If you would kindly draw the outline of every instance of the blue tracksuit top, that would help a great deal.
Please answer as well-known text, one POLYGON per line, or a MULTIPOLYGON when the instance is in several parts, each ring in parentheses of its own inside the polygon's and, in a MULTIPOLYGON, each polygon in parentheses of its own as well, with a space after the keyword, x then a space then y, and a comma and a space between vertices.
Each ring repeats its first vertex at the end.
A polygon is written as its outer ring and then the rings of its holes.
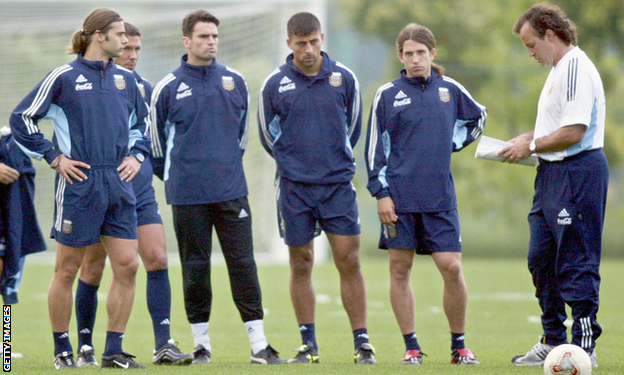
POLYGON ((26 154, 38 160, 45 159, 49 164, 61 153, 72 159, 85 162, 94 167, 118 167, 129 153, 141 152, 146 155, 149 153, 149 139, 144 136, 149 124, 149 113, 141 94, 134 75, 129 71, 115 65, 111 58, 106 66, 100 61, 87 61, 79 54, 77 59, 50 72, 18 105, 9 117, 14 138, 26 154), (54 123, 54 136, 52 141, 45 139, 38 126, 40 119, 51 119, 54 123))
POLYGON ((292 54, 287 57, 286 63, 273 72, 265 81, 260 92, 258 111, 258 118, 260 139, 265 149, 276 160, 278 175, 293 181, 314 184, 324 184, 348 182, 352 180, 356 167, 352 149, 360 136, 362 111, 359 84, 353 72, 339 62, 331 60, 326 53, 322 52, 323 60, 322 68, 316 76, 307 76, 294 65, 292 54))
POLYGON ((46 250, 46 243, 38 223, 34 202, 35 194, 35 169, 29 157, 25 155, 15 143, 12 135, 3 128, 0 140, 0 162, 20 172, 20 177, 11 184, 0 184, 0 250, 3 254, 4 265, 0 283, 0 293, 3 297, 4 304, 18 303, 17 293, 22 279, 24 260, 26 255, 46 250))
POLYGON ((433 69, 429 78, 408 78, 403 70, 400 77, 380 87, 376 92, 371 110, 365 152, 369 181, 367 186, 372 195, 378 199, 389 196, 394 200, 396 213, 441 212, 458 208, 452 173, 450 168, 452 152, 460 150, 478 138, 483 130, 487 114, 486 108, 475 101, 461 84, 446 76, 438 76, 433 69))
POLYGON ((218 64, 216 60, 209 66, 195 66, 187 63, 187 54, 181 58, 181 66, 161 80, 154 88, 152 98, 151 115, 154 126, 152 153, 155 173, 165 181, 165 186, 167 202, 172 205, 191 205, 215 203, 228 201, 249 195, 243 168, 242 159, 248 138, 248 120, 249 94, 247 84, 242 75, 231 68, 218 64))
POLYGON ((135 71, 133 73, 137 81, 140 92, 144 100, 147 104, 149 106, 151 102, 151 97, 153 89, 151 85, 147 80, 142 77, 135 71))
MULTIPOLYGON (((150 191, 151 198, 155 197, 152 186, 153 178, 153 170, 151 160, 151 152, 149 154, 144 155, 146 158, 137 174, 132 181, 133 189, 137 198, 137 208, 144 203, 144 202, 139 199, 144 196, 143 192, 150 191)), ((139 75, 135 70, 133 73, 138 83, 139 89, 149 111, 149 107, 152 93, 152 87, 150 83, 139 75)), ((147 134, 145 135, 149 137, 151 135, 147 134)), ((150 126, 149 132, 152 127, 150 126)))

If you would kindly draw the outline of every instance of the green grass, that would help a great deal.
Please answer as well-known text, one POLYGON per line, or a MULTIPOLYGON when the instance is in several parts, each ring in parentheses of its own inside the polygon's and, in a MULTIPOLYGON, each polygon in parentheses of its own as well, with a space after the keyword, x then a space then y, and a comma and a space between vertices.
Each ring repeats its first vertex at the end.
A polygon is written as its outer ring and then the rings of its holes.
MULTIPOLYGON (((303 372, 329 374, 395 374, 418 372, 424 374, 543 374, 541 368, 519 368, 510 364, 510 357, 527 351, 536 342, 541 330, 538 322, 539 310, 525 261, 514 259, 465 259, 464 266, 470 294, 466 344, 477 354, 483 365, 460 367, 448 365, 450 343, 447 323, 441 307, 442 281, 430 258, 418 256, 413 273, 413 286, 416 294, 417 331, 423 351, 428 354, 423 365, 417 368, 398 364, 405 348, 389 303, 387 260, 382 257, 367 257, 362 264, 368 292, 368 320, 371 342, 377 349, 378 366, 356 366, 352 364, 352 337, 346 315, 340 302, 337 271, 331 263, 316 266, 314 276, 316 292, 319 297, 317 308, 317 332, 322 362, 319 366, 253 366, 249 364, 249 345, 244 327, 232 301, 226 269, 222 264, 213 267, 214 298, 210 329, 213 352, 213 363, 207 366, 175 367, 158 367, 151 365, 153 341, 151 325, 145 302, 145 272, 143 268, 139 271, 135 304, 124 339, 124 349, 137 355, 137 362, 148 365, 150 372, 166 374, 180 373, 197 374, 208 372, 223 374, 297 374, 303 372)), ((16 373, 41 374, 53 373, 53 344, 47 310, 46 294, 53 268, 50 255, 36 255, 28 257, 19 303, 12 308, 12 351, 25 354, 23 358, 12 360, 12 371, 16 373)), ((602 267, 603 279, 599 320, 605 330, 598 343, 599 366, 593 374, 624 374, 624 332, 623 309, 624 284, 619 281, 624 260, 605 260, 602 267)), ((266 313, 265 328, 268 340, 286 359, 292 356, 290 349, 300 346, 300 339, 288 292, 289 269, 285 266, 261 266, 259 270, 266 313)), ((176 254, 170 254, 172 259, 170 268, 173 296, 172 319, 172 335, 183 351, 190 352, 193 347, 192 335, 184 313, 181 282, 181 273, 176 254)), ((106 322, 105 295, 110 277, 108 273, 100 291, 101 298, 94 338, 98 360, 104 345, 106 322)), ((77 345, 75 322, 72 318, 70 330, 73 345, 77 345)), ((105 372, 97 367, 77 370, 84 374, 105 372)))

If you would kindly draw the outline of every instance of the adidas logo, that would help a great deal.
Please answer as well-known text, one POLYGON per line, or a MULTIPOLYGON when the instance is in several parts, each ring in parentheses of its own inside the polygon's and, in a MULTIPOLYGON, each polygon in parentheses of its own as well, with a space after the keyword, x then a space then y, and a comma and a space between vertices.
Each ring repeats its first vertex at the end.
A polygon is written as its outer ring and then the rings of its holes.
POLYGON ((78 332, 81 334, 90 334, 91 332, 89 328, 84 328, 78 332))
POLYGON ((63 334, 59 336, 59 339, 63 339, 69 337, 69 336, 68 332, 64 332, 63 334))
POLYGON ((244 210, 246 209, 242 209, 239 214, 238 218, 245 218, 249 216, 249 214, 244 210))
POLYGON ((183 82, 182 81, 177 89, 177 92, 181 92, 185 90, 189 89, 189 86, 183 82))
POLYGON ((89 81, 81 74, 77 77, 76 82, 79 83, 83 83, 89 81))
POLYGON ((301 325, 299 329, 300 329, 300 332, 306 331, 308 330, 306 326, 302 325, 301 325))
POLYGON ((361 333, 363 334, 359 334, 358 337, 359 338, 369 339, 369 335, 365 333, 361 333))
POLYGON ((286 76, 284 76, 280 82, 280 86, 281 85, 287 84, 293 82, 286 76))
POLYGON ((558 225, 571 225, 572 223, 572 219, 566 209, 564 208, 559 212, 557 222, 558 225))
POLYGON ((160 325, 170 325, 170 320, 168 319, 164 319, 164 320, 160 322, 160 325))
POLYGON ((400 90, 395 97, 395 99, 402 99, 407 97, 407 95, 401 90, 400 90))

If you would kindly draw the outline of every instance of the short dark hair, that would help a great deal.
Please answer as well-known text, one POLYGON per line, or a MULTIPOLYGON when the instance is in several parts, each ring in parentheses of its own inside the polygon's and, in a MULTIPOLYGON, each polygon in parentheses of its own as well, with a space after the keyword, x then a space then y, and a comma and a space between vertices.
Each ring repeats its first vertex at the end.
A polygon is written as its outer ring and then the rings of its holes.
POLYGON ((307 36, 317 31, 321 32, 321 27, 319 19, 314 15, 310 13, 306 12, 297 13, 290 18, 287 24, 287 32, 289 39, 293 36, 307 36))
POLYGON ((141 37, 141 33, 139 29, 137 27, 130 23, 124 21, 126 36, 132 36, 141 37))
POLYGON ((183 36, 191 38, 195 25, 200 22, 212 23, 219 27, 219 20, 213 15, 209 12, 205 10, 201 9, 197 9, 186 16, 183 20, 182 24, 182 28, 183 36))
POLYGON ((513 30, 517 35, 527 21, 531 27, 538 36, 543 39, 547 30, 552 30, 556 36, 562 40, 567 45, 577 45, 577 40, 576 27, 573 21, 568 18, 561 8, 557 6, 544 3, 534 5, 521 15, 513 30))
MULTIPOLYGON (((434 34, 426 27, 412 22, 402 29, 397 38, 396 44, 398 52, 402 55, 405 42, 409 40, 420 43, 426 46, 430 53, 436 46, 436 40, 434 34)), ((442 66, 432 62, 432 69, 440 76, 444 75, 445 70, 442 66)))

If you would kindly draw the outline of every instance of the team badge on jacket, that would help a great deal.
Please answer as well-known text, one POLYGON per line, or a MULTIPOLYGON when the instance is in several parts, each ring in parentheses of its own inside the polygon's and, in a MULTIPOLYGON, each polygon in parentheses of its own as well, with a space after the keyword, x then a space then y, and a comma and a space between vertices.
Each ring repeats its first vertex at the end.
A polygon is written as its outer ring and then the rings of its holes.
POLYGON ((143 84, 141 83, 138 84, 142 97, 145 98, 146 94, 145 88, 143 84))
POLYGON ((119 75, 115 74, 114 76, 114 80, 115 86, 117 89, 122 90, 126 88, 126 83, 124 78, 123 75, 119 75))
POLYGON ((342 74, 339 72, 334 72, 329 78, 329 82, 331 86, 335 87, 339 87, 342 83, 342 74))
POLYGON ((450 100, 450 96, 448 88, 442 87, 440 87, 439 90, 439 96, 441 101, 444 102, 449 102, 450 100))
POLYGON ((224 89, 225 89, 229 91, 233 90, 235 88, 235 84, 233 78, 230 76, 222 76, 222 82, 224 89))

